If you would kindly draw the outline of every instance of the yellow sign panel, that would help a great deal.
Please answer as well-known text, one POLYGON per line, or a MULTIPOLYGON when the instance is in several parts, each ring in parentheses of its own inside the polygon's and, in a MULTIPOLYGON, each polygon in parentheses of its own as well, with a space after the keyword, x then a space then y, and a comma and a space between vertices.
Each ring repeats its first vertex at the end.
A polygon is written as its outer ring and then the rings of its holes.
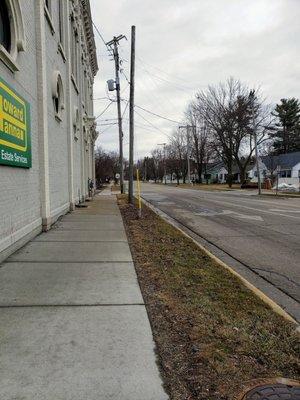
POLYGON ((16 166, 27 167, 31 167, 30 124, 30 105, 24 100, 0 78, 0 164, 12 165, 16 166))

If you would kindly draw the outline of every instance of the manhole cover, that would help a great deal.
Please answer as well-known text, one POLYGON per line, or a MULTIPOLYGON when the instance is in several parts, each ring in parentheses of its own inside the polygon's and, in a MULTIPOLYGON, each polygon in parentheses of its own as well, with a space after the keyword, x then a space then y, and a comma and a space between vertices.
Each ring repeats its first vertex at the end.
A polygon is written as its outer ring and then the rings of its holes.
POLYGON ((281 384, 275 384, 271 385, 266 385, 258 387, 248 392, 244 398, 246 400, 300 400, 300 387, 292 386, 281 384))
POLYGON ((282 378, 275 378, 273 379, 265 379, 253 381, 248 387, 248 389, 244 391, 243 395, 238 400, 300 400, 300 382, 293 380, 286 379, 282 378))

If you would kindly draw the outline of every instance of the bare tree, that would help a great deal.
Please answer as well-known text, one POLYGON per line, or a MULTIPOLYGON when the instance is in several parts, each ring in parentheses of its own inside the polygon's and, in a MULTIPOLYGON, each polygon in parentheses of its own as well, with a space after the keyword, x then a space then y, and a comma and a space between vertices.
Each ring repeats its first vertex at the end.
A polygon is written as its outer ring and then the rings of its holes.
POLYGON ((119 170, 119 157, 117 152, 110 152, 106 151, 100 147, 98 147, 95 154, 95 162, 96 178, 98 185, 102 182, 104 182, 108 179, 109 180, 115 177, 116 174, 119 170))
POLYGON ((176 159, 177 163, 173 165, 176 166, 175 174, 176 174, 177 183, 179 183, 179 179, 182 178, 184 184, 187 176, 188 169, 187 162, 187 141, 186 132, 185 132, 179 128, 175 131, 174 131, 171 137, 169 148, 169 158, 175 161, 176 159))
POLYGON ((206 125, 205 121, 202 116, 197 109, 197 105, 194 101, 189 104, 186 114, 188 125, 192 126, 191 143, 190 142, 191 150, 191 156, 195 162, 197 171, 198 179, 199 183, 202 183, 202 175, 204 171, 206 165, 209 161, 213 153, 213 150, 211 138, 210 131, 206 125))
POLYGON ((241 181, 245 180, 246 170, 251 160, 254 150, 254 142, 253 138, 254 130, 254 125, 259 145, 266 139, 267 129, 270 114, 259 94, 256 90, 250 90, 248 86, 243 84, 238 80, 231 78, 224 83, 221 83, 216 86, 209 86, 208 89, 197 94, 194 107, 198 115, 202 117, 213 136, 212 144, 216 153, 226 166, 228 173, 228 183, 231 188, 233 180, 233 167, 235 162, 238 166, 240 171, 241 181))

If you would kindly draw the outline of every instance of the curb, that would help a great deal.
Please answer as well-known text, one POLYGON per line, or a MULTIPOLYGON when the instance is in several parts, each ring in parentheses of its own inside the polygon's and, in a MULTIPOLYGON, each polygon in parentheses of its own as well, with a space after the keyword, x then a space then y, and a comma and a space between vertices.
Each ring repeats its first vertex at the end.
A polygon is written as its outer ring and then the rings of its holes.
POLYGON ((165 213, 158 209, 142 197, 142 202, 156 214, 162 218, 174 227, 179 231, 185 236, 191 240, 203 251, 212 259, 227 270, 233 275, 235 276, 250 290, 266 304, 275 312, 281 316, 287 321, 296 324, 296 330, 300 335, 300 326, 297 321, 293 318, 280 306, 274 301, 257 288, 246 279, 243 277, 231 267, 221 260, 190 236, 182 229, 178 225, 174 220, 165 213))

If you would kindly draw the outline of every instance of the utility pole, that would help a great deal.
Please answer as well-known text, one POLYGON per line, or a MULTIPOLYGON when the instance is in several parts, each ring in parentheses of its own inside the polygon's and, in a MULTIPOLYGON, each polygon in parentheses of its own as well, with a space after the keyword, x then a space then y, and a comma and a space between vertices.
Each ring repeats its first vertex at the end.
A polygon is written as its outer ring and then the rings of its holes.
POLYGON ((255 121, 255 101, 256 97, 255 94, 255 90, 250 90, 249 96, 250 102, 251 100, 252 114, 252 125, 254 140, 255 150, 256 164, 258 183, 258 194, 261 195, 261 182, 260 171, 258 154, 257 135, 257 129, 255 121))
POLYGON ((191 184, 191 180, 190 161, 190 141, 189 130, 193 130, 197 128, 196 127, 195 125, 187 125, 185 126, 179 126, 179 129, 186 129, 187 139, 187 157, 188 177, 188 183, 191 184))
POLYGON ((167 184, 166 175, 166 143, 159 143, 161 144, 157 144, 163 146, 164 156, 164 181, 165 185, 167 184))
POLYGON ((130 83, 130 92, 129 115, 129 131, 130 135, 129 140, 129 190, 128 192, 129 196, 129 203, 133 203, 133 173, 134 151, 134 101, 135 79, 135 34, 136 30, 134 25, 131 28, 131 60, 130 83))
POLYGON ((110 41, 105 44, 112 49, 115 63, 115 80, 117 96, 117 107, 118 115, 119 137, 119 153, 120 175, 120 183, 121 193, 124 193, 124 177, 123 154, 123 141, 122 118, 121 109, 120 86, 120 77, 119 79, 120 65, 118 47, 120 40, 127 38, 123 35, 118 35, 120 36, 115 37, 110 41))
POLYGON ((257 170, 258 186, 258 194, 261 195, 261 182, 260 171, 258 154, 257 137, 256 127, 255 120, 254 107, 253 105, 252 112, 253 128, 254 140, 255 148, 256 166, 257 170))
POLYGON ((144 162, 144 180, 146 183, 147 179, 147 160, 145 157, 144 162))

